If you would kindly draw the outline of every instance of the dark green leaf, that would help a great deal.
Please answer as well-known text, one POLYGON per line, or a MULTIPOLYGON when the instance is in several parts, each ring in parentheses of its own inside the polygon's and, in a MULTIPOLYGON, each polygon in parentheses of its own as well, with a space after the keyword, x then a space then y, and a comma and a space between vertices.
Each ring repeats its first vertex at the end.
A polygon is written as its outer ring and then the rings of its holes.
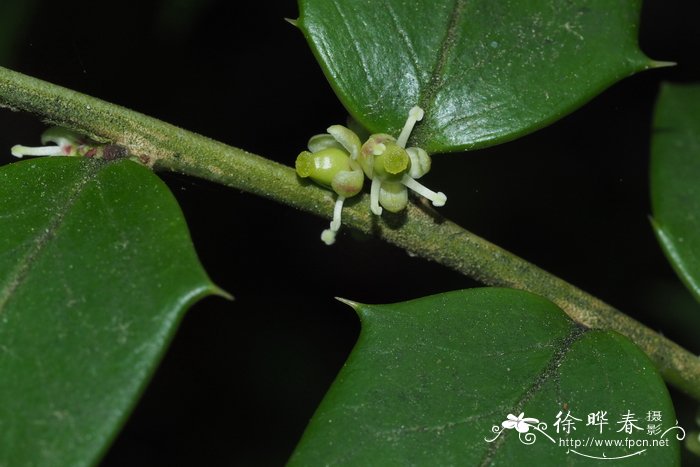
POLYGON ((110 164, 75 158, 53 158, 13 163, 0 169, 0 387, 0 466, 50 465, 87 465, 98 459, 124 421, 157 364, 187 307, 203 296, 220 292, 208 279, 196 257, 181 212, 166 186, 149 170, 128 160, 110 164))
POLYGON ((662 86, 656 109, 652 147, 651 178, 651 190, 655 232, 668 259, 680 277, 696 298, 700 301, 700 85, 667 85, 662 86))
POLYGON ((577 0, 421 0, 407 2, 403 0, 300 0, 299 25, 335 91, 349 112, 370 130, 397 135, 411 106, 418 104, 426 111, 425 119, 417 128, 411 142, 433 153, 487 146, 515 138, 542 127, 572 111, 618 80, 655 64, 641 53, 636 42, 641 1, 577 0))
MULTIPOLYGON (((476 289, 448 293, 392 305, 356 306, 363 325, 358 343, 313 418, 291 460, 291 465, 458 465, 462 466, 531 464, 540 466, 601 465, 558 444, 560 439, 660 439, 640 430, 628 436, 617 422, 629 411, 635 415, 636 425, 646 430, 648 411, 662 411, 664 429, 675 425, 675 414, 665 385, 644 353, 620 334, 582 329, 549 301, 527 293, 508 289, 476 289), (545 430, 557 444, 533 428, 537 441, 529 447, 521 442, 515 430, 503 430, 495 441, 488 443, 508 414, 523 414, 548 424, 545 430), (570 436, 556 433, 555 420, 560 411, 581 419, 570 436), (609 423, 600 435, 598 426, 586 426, 588 414, 606 410, 609 423)), ((665 434, 671 446, 650 448, 578 447, 577 453, 611 457, 631 455, 644 449, 635 465, 673 465, 678 463, 679 447, 674 431, 665 434)))

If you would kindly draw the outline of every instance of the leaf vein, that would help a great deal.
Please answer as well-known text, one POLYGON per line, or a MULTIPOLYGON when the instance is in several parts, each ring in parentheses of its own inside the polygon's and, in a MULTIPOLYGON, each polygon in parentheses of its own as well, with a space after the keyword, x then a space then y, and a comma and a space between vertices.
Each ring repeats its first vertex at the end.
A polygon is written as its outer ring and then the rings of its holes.
POLYGON ((378 94, 373 82, 373 74, 367 65, 367 61, 359 45, 361 43, 354 33, 352 28, 350 27, 350 23, 347 17, 338 4, 338 2, 334 1, 332 3, 341 19, 344 26, 351 40, 350 42, 352 45, 360 63, 361 63, 369 89, 371 89, 376 97, 378 94))
MULTIPOLYGON (((558 376, 558 370, 571 348, 573 344, 589 331, 589 328, 579 324, 574 324, 572 330, 567 336, 560 340, 557 349, 552 357, 531 385, 522 395, 513 407, 511 413, 516 414, 523 412, 523 408, 542 388, 548 381, 558 376)), ((508 436, 501 436, 497 440, 490 444, 480 465, 483 466, 488 466, 492 464, 495 454, 505 441, 508 436)))
POLYGON ((392 23, 398 35, 404 43, 414 71, 417 80, 421 83, 422 76, 420 64, 418 56, 413 45, 404 28, 402 28, 400 20, 391 3, 387 0, 385 0, 385 4, 392 19, 392 23))
MULTIPOLYGON (((442 77, 443 72, 457 39, 460 22, 466 6, 466 0, 456 0, 449 17, 448 27, 440 45, 437 58, 428 83, 421 94, 419 101, 419 106, 423 108, 427 115, 430 115, 437 95, 444 83, 442 77)), ((416 130, 414 139, 422 142, 424 139, 420 125, 416 130)))
POLYGON ((102 164, 95 169, 91 170, 75 184, 66 201, 50 220, 48 226, 39 233, 33 240, 33 245, 29 248, 27 252, 18 262, 14 269, 7 275, 7 279, 0 292, 0 315, 5 309, 7 304, 13 295, 26 279, 32 267, 44 249, 55 236, 58 230, 63 223, 67 215, 76 202, 83 189, 99 175, 102 164))

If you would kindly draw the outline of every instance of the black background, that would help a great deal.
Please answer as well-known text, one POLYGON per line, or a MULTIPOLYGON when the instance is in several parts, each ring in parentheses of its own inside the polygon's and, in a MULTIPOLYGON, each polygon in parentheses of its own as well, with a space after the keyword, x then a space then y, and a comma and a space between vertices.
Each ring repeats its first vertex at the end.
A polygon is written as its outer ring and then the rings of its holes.
MULTIPOLYGON (((104 460, 106 465, 279 465, 287 459, 311 415, 351 349, 360 327, 352 311, 332 298, 341 296, 368 303, 387 303, 478 285, 462 276, 378 241, 343 230, 335 247, 325 247, 318 238, 327 221, 251 195, 187 177, 161 174, 180 202, 202 262, 215 282, 236 296, 235 303, 209 297, 190 309, 169 351, 134 414, 104 460)), ((649 71, 622 81, 573 114, 539 132, 504 145, 467 154, 437 156, 425 184, 449 194, 449 203, 440 211, 459 224, 607 301, 697 352, 698 310, 663 258, 649 225, 648 150, 653 106, 660 81, 700 81, 698 1, 651 0, 644 3, 640 43, 652 59, 678 61, 678 67, 649 71)), ((30 13, 17 19, 19 32, 2 65, 136 110, 291 166, 310 136, 346 119, 344 110, 333 94, 300 33, 282 19, 297 16, 296 1, 248 2, 165 0, 106 2, 36 0, 30 13)), ((10 163, 9 148, 15 143, 34 145, 45 125, 30 116, 1 110, 0 119, 0 163, 10 163)), ((682 420, 689 427, 690 403, 674 393, 682 420)))

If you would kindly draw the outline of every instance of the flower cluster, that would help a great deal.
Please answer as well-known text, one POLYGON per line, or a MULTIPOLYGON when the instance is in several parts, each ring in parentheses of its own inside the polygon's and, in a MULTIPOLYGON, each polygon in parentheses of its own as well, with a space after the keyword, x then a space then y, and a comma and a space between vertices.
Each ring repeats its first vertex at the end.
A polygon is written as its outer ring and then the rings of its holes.
POLYGON ((430 200, 434 206, 444 206, 447 197, 441 192, 435 192, 416 181, 430 170, 431 160, 426 151, 417 147, 406 148, 406 144, 415 124, 423 118, 424 113, 422 109, 416 106, 409 111, 408 118, 398 138, 385 134, 373 134, 363 145, 356 133, 341 125, 333 125, 327 129, 328 133, 314 136, 309 141, 308 146, 309 150, 299 154, 296 161, 296 171, 301 178, 308 178, 321 185, 334 191, 338 195, 330 228, 323 231, 321 238, 328 246, 334 243, 336 234, 340 227, 342 206, 346 198, 356 195, 361 191, 365 176, 371 180, 370 203, 372 212, 377 215, 381 215, 384 209, 394 213, 406 208, 408 201, 408 188, 430 200))

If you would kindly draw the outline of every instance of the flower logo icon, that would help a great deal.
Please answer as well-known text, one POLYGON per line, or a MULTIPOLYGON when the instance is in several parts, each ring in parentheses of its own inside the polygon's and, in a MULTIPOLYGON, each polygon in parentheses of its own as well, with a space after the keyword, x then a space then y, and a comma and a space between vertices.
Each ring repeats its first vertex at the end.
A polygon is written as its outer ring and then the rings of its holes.
POLYGON ((515 428, 519 433, 527 433, 532 425, 530 424, 535 424, 539 423, 539 420, 534 418, 524 418, 524 412, 518 415, 517 417, 512 414, 507 414, 507 420, 502 422, 502 427, 506 429, 511 429, 515 428))

